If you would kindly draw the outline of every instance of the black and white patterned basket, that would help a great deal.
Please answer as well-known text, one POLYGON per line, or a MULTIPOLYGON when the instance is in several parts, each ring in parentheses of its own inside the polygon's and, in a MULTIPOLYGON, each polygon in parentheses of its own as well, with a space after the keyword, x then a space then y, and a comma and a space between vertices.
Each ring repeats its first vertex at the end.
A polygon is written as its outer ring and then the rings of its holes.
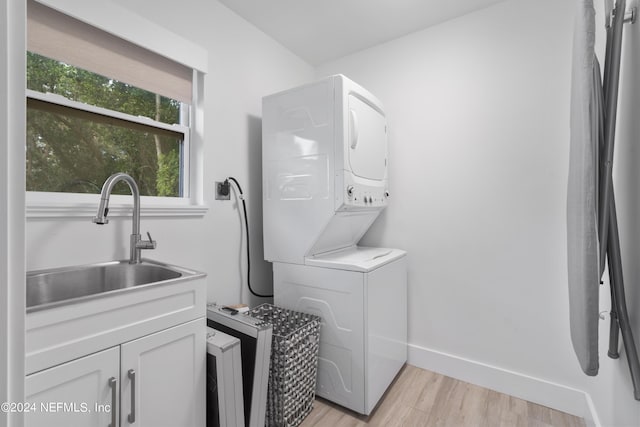
POLYGON ((315 395, 320 328, 321 322, 321 317, 274 306, 270 304, 262 304, 249 311, 250 316, 263 320, 273 325, 273 334, 266 414, 267 426, 290 427, 300 425, 304 419, 312 411, 315 395))

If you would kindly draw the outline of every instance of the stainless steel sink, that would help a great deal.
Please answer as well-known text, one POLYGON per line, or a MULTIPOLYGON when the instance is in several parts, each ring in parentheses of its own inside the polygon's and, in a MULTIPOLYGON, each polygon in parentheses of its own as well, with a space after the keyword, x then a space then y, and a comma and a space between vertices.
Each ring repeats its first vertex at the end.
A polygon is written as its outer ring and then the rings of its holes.
POLYGON ((98 297, 116 292, 123 292, 147 285, 172 282, 183 277, 201 275, 200 273, 161 263, 144 259, 141 263, 131 264, 126 260, 96 264, 27 272, 26 297, 27 312, 98 297))

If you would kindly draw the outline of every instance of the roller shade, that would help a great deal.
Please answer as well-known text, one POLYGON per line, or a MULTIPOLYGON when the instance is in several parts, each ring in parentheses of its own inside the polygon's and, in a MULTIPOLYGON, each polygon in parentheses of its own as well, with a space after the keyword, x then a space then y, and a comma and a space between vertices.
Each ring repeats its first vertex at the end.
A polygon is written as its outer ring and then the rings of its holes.
POLYGON ((66 15, 32 0, 27 1, 27 50, 131 85, 183 102, 192 103, 192 69, 83 22, 66 15))

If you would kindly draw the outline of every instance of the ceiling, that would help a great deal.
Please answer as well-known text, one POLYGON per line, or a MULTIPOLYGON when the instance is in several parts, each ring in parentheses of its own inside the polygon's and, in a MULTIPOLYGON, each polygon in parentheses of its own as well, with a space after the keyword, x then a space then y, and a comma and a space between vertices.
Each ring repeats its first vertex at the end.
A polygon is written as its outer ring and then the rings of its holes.
POLYGON ((506 0, 218 0, 222 3, 312 65, 317 65, 425 28, 506 0))

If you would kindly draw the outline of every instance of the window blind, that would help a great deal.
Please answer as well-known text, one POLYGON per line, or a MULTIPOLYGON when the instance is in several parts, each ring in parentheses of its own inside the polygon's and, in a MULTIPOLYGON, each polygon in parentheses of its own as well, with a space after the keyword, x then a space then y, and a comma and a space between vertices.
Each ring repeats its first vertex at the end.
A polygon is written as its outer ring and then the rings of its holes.
POLYGON ((32 52, 153 92, 183 102, 192 103, 192 89, 193 69, 136 45, 130 42, 43 5, 33 0, 27 0, 27 49, 32 52))

